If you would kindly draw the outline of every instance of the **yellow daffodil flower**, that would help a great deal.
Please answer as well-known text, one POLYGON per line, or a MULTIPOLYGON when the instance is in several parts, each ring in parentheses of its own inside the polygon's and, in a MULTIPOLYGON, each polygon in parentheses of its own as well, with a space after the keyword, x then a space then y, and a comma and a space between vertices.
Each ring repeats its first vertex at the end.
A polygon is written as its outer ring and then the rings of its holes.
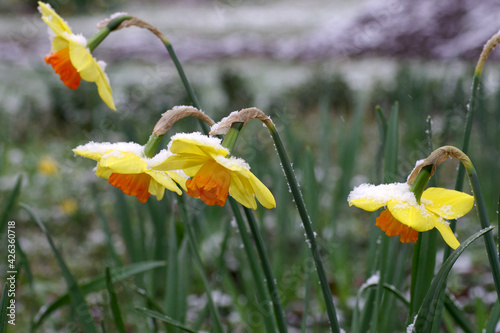
POLYGON ((80 84, 81 79, 87 81, 96 83, 100 97, 111 109, 116 110, 112 96, 112 92, 108 78, 104 71, 105 63, 97 60, 93 58, 88 48, 86 39, 81 35, 74 35, 66 22, 46 3, 38 2, 43 21, 47 24, 52 31, 52 52, 48 54, 45 58, 46 63, 51 65, 56 73, 60 76, 61 81, 70 89, 77 89, 80 84))
POLYGON ((349 204, 368 211, 374 211, 382 207, 387 207, 376 220, 376 225, 382 229, 389 236, 401 235, 400 240, 404 243, 417 240, 419 232, 427 231, 436 228, 441 234, 444 240, 451 248, 455 249, 460 245, 446 220, 456 219, 463 216, 472 209, 474 201, 473 196, 457 191, 440 188, 428 188, 423 192, 419 204, 414 193, 410 191, 410 185, 403 183, 377 185, 363 184, 355 188, 349 195, 348 200, 349 204))
POLYGON ((66 215, 69 216, 71 215, 78 210, 78 203, 76 199, 72 198, 67 198, 63 200, 62 201, 59 206, 60 210, 66 215))
POLYGON ((51 157, 49 156, 45 156, 43 157, 42 157, 38 164, 38 172, 45 175, 52 175, 57 173, 59 169, 57 162, 51 157))
POLYGON ((181 133, 172 137, 169 147, 170 151, 174 154, 158 165, 155 169, 162 170, 172 170, 181 169, 192 178, 186 181, 188 195, 201 199, 208 205, 215 205, 224 206, 228 194, 247 208, 257 209, 255 198, 266 208, 274 208, 276 204, 273 195, 265 185, 250 171, 250 167, 244 160, 233 157, 228 157, 229 151, 221 145, 220 139, 203 135, 199 133, 181 133))
POLYGON ((171 154, 165 150, 160 151, 157 155, 152 158, 145 157, 144 152, 144 146, 134 143, 97 143, 91 142, 77 147, 73 150, 75 154, 98 161, 96 169, 96 175, 103 178, 107 179, 110 184, 120 189, 125 193, 136 197, 141 202, 146 202, 151 194, 156 196, 159 201, 163 198, 165 188, 180 195, 183 193, 176 184, 179 184, 185 190, 186 177, 177 172, 171 171, 160 171, 153 168, 165 159, 171 154))

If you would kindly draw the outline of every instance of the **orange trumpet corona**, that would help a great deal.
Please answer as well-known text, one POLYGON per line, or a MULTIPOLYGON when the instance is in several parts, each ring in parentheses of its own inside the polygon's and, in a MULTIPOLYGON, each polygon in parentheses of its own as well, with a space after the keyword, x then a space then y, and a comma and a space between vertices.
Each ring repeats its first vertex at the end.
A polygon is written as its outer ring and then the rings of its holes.
POLYGON ((51 65, 55 72, 59 75, 61 80, 68 88, 73 89, 77 89, 80 84, 81 80, 81 76, 71 62, 69 51, 69 47, 65 47, 58 51, 54 51, 47 55, 44 59, 46 63, 51 65))
POLYGON ((139 174, 126 174, 112 173, 109 178, 108 182, 113 186, 118 188, 128 195, 136 196, 140 202, 145 203, 148 199, 150 195, 149 190, 149 186, 151 178, 148 174, 143 173, 139 174))
POLYGON ((403 243, 416 242, 418 238, 418 232, 410 227, 403 224, 394 218, 388 209, 386 209, 381 212, 380 216, 376 219, 376 225, 388 236, 395 236, 400 235, 400 241, 403 243))

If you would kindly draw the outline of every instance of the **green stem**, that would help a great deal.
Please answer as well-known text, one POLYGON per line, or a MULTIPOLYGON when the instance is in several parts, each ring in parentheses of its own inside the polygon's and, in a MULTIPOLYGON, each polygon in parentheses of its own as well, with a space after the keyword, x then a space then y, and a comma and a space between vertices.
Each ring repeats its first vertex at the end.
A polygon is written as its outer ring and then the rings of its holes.
POLYGON ((307 241, 310 247, 319 279, 321 290, 323 295, 332 332, 340 333, 340 329, 333 300, 319 250, 316 240, 316 235, 313 230, 311 222, 305 206, 299 186, 292 167, 283 144, 273 123, 269 120, 264 122, 268 128, 271 134, 277 149, 283 168, 286 177, 296 204, 306 233, 307 241))
MULTIPOLYGON (((476 171, 471 162, 470 164, 466 166, 473 193, 482 229, 490 227, 490 223, 488 217, 485 204, 476 171)), ((488 257, 493 276, 495 287, 500 300, 500 263, 492 233, 486 233, 484 236, 485 244, 488 257)))
MULTIPOLYGON (((153 31, 162 41, 166 48, 176 68, 186 90, 195 107, 201 111, 201 107, 190 83, 179 60, 171 43, 163 34, 153 31)), ((268 285, 275 309, 278 309, 275 314, 279 326, 280 332, 286 332, 286 325, 283 316, 283 312, 276 288, 274 279, 268 279, 268 285)), ((228 133, 224 139, 224 146, 229 148, 231 150, 235 143, 240 130, 243 126, 243 123, 237 123, 230 129, 234 131, 234 135, 228 133)), ((266 268, 266 261, 270 263, 265 252, 261 253, 259 250, 264 271, 270 269, 270 265, 266 268)), ((235 217, 241 214, 235 202, 230 198, 231 206, 235 217)), ((209 131, 208 126, 204 123, 200 121, 202 129, 206 135, 209 131)), ((246 254, 249 258, 254 255, 252 251, 248 250, 246 254)), ((253 219, 253 212, 246 212, 247 216, 251 216, 253 219)), ((255 282, 258 286, 261 282, 255 279, 255 282)), ((243 239, 243 233, 240 226, 240 233, 243 239)), ((260 292, 262 300, 268 298, 266 297, 262 298, 262 292, 260 292)), ((268 323, 266 323, 266 327, 270 328, 268 323)), ((247 245, 251 247, 251 243, 247 245)), ((248 248, 246 244, 244 248, 248 248)))
MULTIPOLYGON (((466 117, 465 131, 463 143, 461 151, 466 155, 468 151, 474 113, 476 108, 476 103, 479 85, 481 77, 481 72, 476 72, 474 76, 473 81, 471 96, 466 117)), ((464 178, 465 172, 465 168, 463 164, 460 164, 459 167, 455 185, 455 190, 462 191, 463 187, 464 178)), ((456 221, 453 221, 450 226, 454 232, 455 231, 456 221)))
MULTIPOLYGON (((487 59, 492 50, 496 47, 500 41, 500 32, 498 32, 490 38, 484 46, 475 69, 470 99, 467 112, 462 152, 467 155, 472 127, 473 116, 476 109, 476 103, 480 81, 482 76, 482 72, 487 59)), ((460 163, 455 186, 455 190, 462 191, 465 171, 465 166, 460 163)), ((456 225, 456 221, 452 221, 450 225, 452 231, 455 231, 456 225)), ((445 251, 445 260, 449 254, 449 252, 445 251)))
POLYGON ((226 135, 225 135, 221 145, 226 148, 230 151, 232 151, 235 145, 237 139, 242 128, 243 128, 244 124, 243 122, 232 123, 231 127, 226 135))
MULTIPOLYGON (((165 36, 161 35, 160 38, 165 46, 177 70, 183 84, 193 104, 193 106, 200 110, 202 110, 198 100, 196 95, 187 77, 181 64, 171 43, 165 36)), ((203 121, 199 121, 201 127, 204 133, 208 134, 209 130, 208 126, 203 121)))
POLYGON ((152 134, 151 135, 146 144, 144 148, 144 153, 146 157, 151 158, 155 155, 159 145, 164 135, 160 135, 152 134))
POLYGON ((192 250, 195 261, 195 263, 198 267, 207 296, 207 298, 212 314, 213 323, 214 327, 214 331, 222 333, 223 331, 222 325, 219 313, 211 295, 211 289, 208 280, 204 271, 204 267, 196 244, 195 235, 190 221, 187 215, 185 204, 183 196, 179 196, 178 199, 180 204, 179 207, 181 217, 187 229, 189 242, 192 250))
POLYGON ((93 52, 98 45, 109 35, 109 33, 118 28, 119 25, 123 22, 132 18, 133 17, 128 15, 124 15, 115 18, 108 23, 107 26, 102 29, 89 39, 87 43, 87 46, 90 52, 93 52))
POLYGON ((287 332, 287 328, 284 316, 284 314, 275 279, 263 240, 258 228, 255 218, 251 210, 245 207, 244 211, 257 248, 258 254, 260 258, 267 284, 269 293, 272 301, 279 332, 287 332))
MULTIPOLYGON (((269 292, 273 305, 276 319, 278 326, 279 332, 287 332, 287 326, 284 318, 284 314, 276 284, 276 282, 262 237, 260 233, 252 211, 245 207, 244 210, 249 226, 253 236, 254 240, 264 273, 269 292)), ((244 124, 243 122, 236 122, 232 124, 230 129, 222 141, 221 145, 231 151, 234 147, 235 143, 244 124)))
MULTIPOLYGON (((201 110, 201 107, 196 96, 171 43, 162 33, 154 32, 162 41, 168 51, 171 58, 174 63, 179 75, 188 94, 194 105, 197 109, 201 110)), ((231 150, 235 143, 240 130, 243 126, 243 123, 235 123, 224 139, 223 145, 231 150)), ((278 322, 280 327, 280 332, 286 332, 286 325, 284 324, 283 311, 275 313, 278 322)), ((245 244, 246 254, 250 261, 254 261, 250 258, 254 255, 251 249, 251 243, 250 243, 246 245, 245 244)), ((241 215, 235 202, 230 198, 231 207, 235 216, 241 215)), ((200 121, 203 133, 208 134, 209 130, 207 125, 200 121)), ((275 289, 275 284, 274 279, 270 280, 268 279, 269 290, 275 289)), ((257 290, 259 290, 261 283, 257 278, 255 271, 254 273, 255 282, 257 286, 257 290)), ((272 322, 272 328, 270 323, 266 319, 266 327, 269 329, 274 329, 274 322, 272 322)), ((266 300, 267 296, 260 291, 259 293, 262 300, 266 300)), ((280 310, 281 308, 281 303, 275 304, 273 296, 273 304, 276 309, 277 306, 280 310)), ((264 262, 269 259, 261 257, 262 265, 265 266, 264 262)), ((240 227, 240 234, 243 240, 243 236, 246 231, 242 232, 242 227, 240 227)), ((269 317, 264 314, 264 318, 269 317)), ((252 212, 249 214, 253 216, 252 212)))
POLYGON ((236 201, 231 197, 228 199, 234 214, 235 218, 243 244, 245 253, 249 262, 250 268, 256 288, 256 292, 259 303, 258 309, 263 316, 267 332, 271 333, 276 331, 276 326, 269 313, 266 313, 266 307, 270 300, 268 295, 264 286, 262 273, 259 268, 258 261, 252 248, 252 243, 238 205, 236 201))
POLYGON ((431 172, 433 165, 427 165, 421 169, 414 181, 411 185, 410 187, 410 191, 414 193, 418 203, 420 203, 420 200, 423 192, 431 176, 431 172))

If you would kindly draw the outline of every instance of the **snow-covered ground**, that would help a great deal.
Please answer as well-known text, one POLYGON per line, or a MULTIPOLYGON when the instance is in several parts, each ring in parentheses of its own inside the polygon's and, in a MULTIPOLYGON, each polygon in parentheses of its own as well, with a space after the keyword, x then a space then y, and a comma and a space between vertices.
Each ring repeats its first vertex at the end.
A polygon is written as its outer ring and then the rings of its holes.
MULTIPOLYGON (((160 29, 172 42, 192 81, 209 87, 215 74, 223 67, 229 65, 254 83, 255 88, 268 94, 291 85, 298 84, 318 73, 337 71, 345 75, 354 88, 364 89, 375 80, 391 78, 396 66, 394 59, 436 59, 440 62, 436 67, 450 66, 458 72, 464 69, 463 63, 473 64, 486 40, 500 28, 497 17, 500 12, 500 3, 496 0, 477 1, 473 0, 443 0, 438 4, 433 0, 414 1, 410 0, 313 0, 309 1, 289 0, 264 1, 226 0, 209 1, 172 1, 161 3, 131 2, 119 10, 144 19, 160 29)), ((114 88, 119 92, 120 86, 131 82, 149 84, 174 78, 176 74, 163 46, 153 34, 139 28, 128 28, 112 33, 95 52, 95 56, 109 63, 108 72, 114 88)), ((9 92, 22 90, 27 80, 36 85, 41 72, 35 72, 44 64, 43 57, 49 50, 47 28, 37 12, 24 16, 0 15, 0 96, 4 101, 9 92)), ((89 37, 97 32, 96 23, 113 13, 103 13, 102 15, 65 17, 73 30, 89 37)), ((35 87, 36 93, 43 93, 35 87)))
MULTIPOLYGON (((500 10, 500 2, 493 0, 478 1, 474 0, 445 0, 438 2, 431 0, 414 1, 408 0, 366 0, 344 1, 313 0, 309 1, 287 0, 253 2, 242 0, 218 0, 214 1, 174 2, 149 4, 142 2, 132 2, 120 10, 142 18, 156 26, 172 41, 183 60, 198 60, 225 57, 239 57, 256 56, 277 59, 320 60, 364 55, 437 58, 441 59, 468 58, 474 59, 484 42, 500 28, 497 17, 500 10)), ((37 12, 27 16, 0 16, 0 60, 20 62, 44 53, 47 48, 44 25, 37 12)), ((127 29, 130 31, 113 34, 100 48, 100 52, 109 53, 116 57, 138 57, 148 60, 156 60, 162 56, 162 46, 152 35, 139 29, 127 29)), ((95 23, 110 13, 100 16, 67 18, 73 29, 89 37, 96 32, 95 23)))

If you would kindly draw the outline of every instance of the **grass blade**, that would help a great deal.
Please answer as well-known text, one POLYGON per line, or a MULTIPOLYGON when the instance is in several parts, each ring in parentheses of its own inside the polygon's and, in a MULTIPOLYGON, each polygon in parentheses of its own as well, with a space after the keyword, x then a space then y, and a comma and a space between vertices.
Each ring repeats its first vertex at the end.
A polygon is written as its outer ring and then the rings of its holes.
MULTIPOLYGON (((148 200, 147 206, 153 226, 153 233, 151 241, 152 241, 153 245, 150 250, 152 254, 152 260, 168 260, 169 265, 173 263, 168 256, 168 251, 165 251, 166 244, 169 244, 167 231, 168 221, 172 220, 171 216, 166 209, 167 206, 166 201, 148 200)), ((167 272, 166 268, 155 270, 151 276, 151 282, 150 289, 152 294, 162 295, 165 291, 165 283, 167 272)), ((145 237, 141 237, 141 239, 145 239, 145 237)))
POLYGON ((123 320, 119 306, 117 297, 114 289, 109 267, 106 267, 106 273, 105 271, 107 289, 110 297, 110 304, 115 323, 118 332, 122 333, 126 333, 126 329, 123 320))
POLYGON ((397 177, 398 150, 399 140, 398 121, 399 123, 399 105, 396 101, 391 110, 389 118, 386 136, 384 154, 384 183, 391 183, 395 181, 397 177))
POLYGON ((3 232, 9 219, 9 217, 11 213, 14 208, 20 193, 22 181, 22 175, 19 175, 15 184, 14 188, 11 193, 7 201, 7 203, 3 212, 0 219, 0 233, 4 233, 3 232))
POLYGON ((166 290, 165 304, 164 305, 166 313, 175 320, 179 320, 179 314, 178 299, 180 296, 178 292, 179 288, 179 268, 180 266, 178 256, 178 244, 175 219, 171 219, 169 226, 167 253, 169 263, 167 267, 166 290))
POLYGON ((187 232, 187 236, 190 243, 191 248, 195 263, 198 268, 207 297, 209 304, 212 316, 213 323, 215 332, 223 332, 222 324, 219 313, 218 309, 213 300, 212 295, 211 288, 205 273, 204 268, 199 251, 197 245, 195 235, 190 221, 187 214, 184 199, 181 195, 178 199, 180 204, 180 214, 186 228, 187 232))
POLYGON ((375 109, 376 116, 376 120, 378 125, 379 133, 381 139, 381 143, 378 149, 378 153, 376 159, 376 168, 375 166, 376 174, 376 178, 378 182, 381 182, 383 176, 381 171, 383 170, 382 164, 383 160, 382 158, 384 155, 386 138, 387 134, 387 120, 382 111, 380 106, 377 105, 375 109))
MULTIPOLYGON (((166 262, 156 262, 145 262, 133 264, 125 267, 113 268, 110 269, 111 277, 113 283, 121 281, 138 274, 160 267, 165 266, 166 262)), ((53 302, 48 306, 43 306, 35 318, 34 325, 35 328, 41 325, 42 322, 53 312, 59 308, 70 303, 70 295, 66 293, 53 302)), ((80 289, 84 295, 104 289, 106 286, 105 276, 103 275, 98 277, 80 285, 80 289)))
POLYGON ((500 304, 498 300, 494 304, 493 308, 490 313, 484 333, 496 333, 496 327, 498 323, 500 320, 500 304))
MULTIPOLYGON (((19 242, 16 242, 16 253, 19 255, 20 261, 18 265, 19 269, 17 270, 19 275, 22 267, 26 271, 26 275, 28 280, 29 290, 29 296, 35 298, 34 279, 30 266, 29 262, 26 255, 21 247, 19 242)), ((32 307, 30 310, 31 313, 30 318, 30 332, 34 331, 33 330, 34 324, 33 320, 34 316, 34 311, 32 307)))
POLYGON ((444 304, 446 309, 450 315, 462 330, 466 333, 472 333, 477 332, 473 324, 472 324, 464 311, 457 306, 447 293, 445 293, 445 299, 444 304))
MULTIPOLYGON (((395 286, 384 283, 382 286, 384 289, 390 292, 406 306, 409 307, 410 303, 406 298, 402 292, 398 290, 395 286)), ((373 283, 368 283, 362 286, 359 291, 360 294, 367 290, 371 289, 379 285, 379 283, 377 282, 371 282, 373 283)))
MULTIPOLYGON (((270 304, 270 300, 264 285, 262 273, 259 267, 257 258, 254 252, 251 240, 237 203, 231 196, 228 199, 234 214, 235 219, 238 227, 246 256, 249 262, 250 268, 255 286, 256 296, 259 304, 270 304)), ((276 332, 276 328, 275 323, 271 315, 263 310, 260 310, 264 320, 264 324, 268 332, 276 332)))
POLYGON ((258 229, 257 223, 253 214, 249 208, 244 207, 244 212, 248 222, 258 253, 264 273, 274 309, 275 316, 279 332, 287 332, 287 328, 284 316, 284 311, 282 306, 273 272, 262 237, 258 229))
POLYGON ((0 299, 0 333, 2 333, 6 332, 6 327, 8 319, 8 309, 7 309, 9 301, 8 292, 8 284, 7 281, 4 285, 0 299))
MULTIPOLYGON (((383 284, 390 282, 390 275, 385 272, 393 273, 391 267, 396 262, 387 254, 395 253, 394 248, 399 245, 396 240, 390 238, 383 235, 380 247, 380 258, 379 265, 377 270, 380 276, 380 281, 376 289, 374 306, 372 310, 366 309, 372 312, 371 332, 375 332, 379 330, 381 325, 379 311, 386 304, 382 304, 383 300, 383 284)), ((397 177, 397 169, 399 138, 399 133, 398 129, 399 121, 399 105, 397 101, 391 109, 387 128, 386 139, 384 145, 384 183, 391 183, 395 181, 397 177)), ((378 233, 383 234, 379 229, 378 233)))
POLYGON ((92 183, 91 187, 91 192, 94 200, 95 210, 99 220, 101 228, 106 236, 106 243, 109 254, 113 262, 117 266, 122 266, 122 261, 114 245, 112 232, 111 231, 108 220, 106 216, 102 210, 101 205, 99 199, 97 188, 95 184, 96 183, 92 183))
POLYGON ((165 322, 186 332, 194 333, 198 332, 187 327, 181 323, 165 315, 155 311, 146 308, 140 307, 136 307, 135 310, 140 313, 150 317, 158 319, 165 322))
POLYGON ((449 257, 436 275, 417 314, 413 325, 414 331, 418 333, 423 332, 430 332, 433 325, 436 307, 440 296, 439 293, 444 292, 447 276, 455 262, 468 246, 475 240, 493 229, 493 227, 482 229, 470 237, 457 248, 449 257))
POLYGON ((139 262, 138 251, 136 251, 136 247, 134 239, 134 232, 132 226, 131 215, 124 194, 118 190, 114 191, 116 199, 115 208, 116 215, 120 225, 122 235, 127 251, 132 262, 139 262))
POLYGON ((94 323, 94 321, 87 303, 86 302, 83 294, 79 286, 67 266, 64 260, 55 245, 50 234, 45 226, 31 208, 25 204, 21 204, 22 208, 26 210, 30 216, 38 225, 46 237, 55 256, 64 278, 67 285, 70 301, 77 319, 80 324, 83 331, 87 333, 98 332, 97 328, 94 323))

